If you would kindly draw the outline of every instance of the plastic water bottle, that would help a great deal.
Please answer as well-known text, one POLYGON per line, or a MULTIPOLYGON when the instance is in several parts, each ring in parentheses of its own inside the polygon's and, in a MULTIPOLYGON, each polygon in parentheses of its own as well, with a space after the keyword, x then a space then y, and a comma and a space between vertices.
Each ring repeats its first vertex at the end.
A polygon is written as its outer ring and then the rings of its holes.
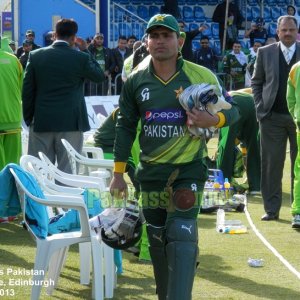
POLYGON ((220 208, 217 211, 217 215, 216 228, 217 232, 223 232, 223 230, 225 223, 225 213, 224 209, 220 208))
POLYGON ((230 184, 228 180, 228 178, 225 178, 224 184, 225 194, 225 198, 228 199, 229 198, 229 194, 230 184))
POLYGON ((220 184, 216 178, 214 181, 213 188, 216 189, 220 189, 220 184))
POLYGON ((225 227, 225 230, 224 228, 223 233, 232 234, 240 234, 247 233, 247 227, 243 225, 238 225, 240 226, 231 226, 225 227))

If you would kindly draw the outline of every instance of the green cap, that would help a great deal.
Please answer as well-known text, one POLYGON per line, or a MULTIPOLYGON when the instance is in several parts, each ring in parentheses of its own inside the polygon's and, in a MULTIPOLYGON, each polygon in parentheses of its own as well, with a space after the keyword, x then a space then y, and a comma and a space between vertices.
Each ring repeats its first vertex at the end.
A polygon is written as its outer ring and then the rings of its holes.
POLYGON ((176 32, 179 36, 180 32, 179 26, 177 21, 172 15, 166 14, 158 14, 154 16, 149 20, 146 30, 146 33, 148 33, 155 27, 160 26, 165 27, 175 32, 176 32))

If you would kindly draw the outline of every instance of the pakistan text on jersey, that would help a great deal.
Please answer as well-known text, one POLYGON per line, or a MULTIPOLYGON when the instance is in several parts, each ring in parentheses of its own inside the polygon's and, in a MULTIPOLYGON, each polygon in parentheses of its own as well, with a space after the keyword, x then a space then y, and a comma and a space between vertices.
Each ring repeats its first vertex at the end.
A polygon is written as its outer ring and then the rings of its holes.
POLYGON ((183 126, 163 125, 144 125, 143 130, 144 128, 144 135, 147 137, 160 138, 164 138, 181 137, 185 135, 185 131, 183 126))

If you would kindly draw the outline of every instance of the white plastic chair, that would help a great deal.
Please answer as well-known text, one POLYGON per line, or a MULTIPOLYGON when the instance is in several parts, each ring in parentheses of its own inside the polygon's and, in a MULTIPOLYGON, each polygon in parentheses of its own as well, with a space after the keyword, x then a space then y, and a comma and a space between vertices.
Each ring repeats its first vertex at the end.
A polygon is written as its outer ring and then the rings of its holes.
MULTIPOLYGON (((39 181, 43 189, 51 194, 77 194, 82 192, 84 188, 90 188, 97 189, 100 193, 106 190, 103 180, 97 177, 86 176, 69 174, 61 171, 50 161, 46 155, 40 152, 39 155, 42 160, 39 159, 33 156, 27 155, 22 156, 20 160, 20 165, 25 169, 32 173, 39 181), (55 184, 55 180, 72 187, 72 188, 55 184)), ((104 271, 105 285, 105 298, 113 298, 113 291, 116 284, 116 278, 114 274, 116 269, 114 264, 113 253, 113 249, 103 244, 104 271)), ((91 264, 90 265, 91 254, 91 243, 82 243, 79 245, 80 259, 80 284, 89 284, 90 280, 91 264)), ((64 257, 57 257, 63 263, 65 259, 67 251, 60 256, 64 255, 64 257)))
MULTIPOLYGON (((34 267, 35 270, 39 270, 40 271, 33 275, 33 281, 40 282, 44 279, 49 264, 49 273, 52 273, 51 277, 54 281, 56 285, 62 266, 62 261, 55 258, 63 258, 66 250, 70 245, 90 242, 92 250, 93 272, 93 294, 97 300, 103 299, 103 276, 102 271, 103 269, 101 257, 101 252, 103 251, 96 235, 90 228, 88 220, 88 216, 86 206, 82 197, 72 195, 72 196, 47 195, 44 199, 35 196, 26 189, 21 180, 13 169, 10 167, 10 171, 14 178, 19 195, 19 197, 23 214, 23 220, 29 232, 35 241, 37 246, 34 267), (78 210, 80 221, 81 230, 79 231, 56 234, 48 236, 44 239, 38 237, 30 227, 25 217, 27 202, 26 195, 34 201, 43 205, 52 207, 61 206, 78 210)), ((32 287, 31 300, 39 300, 42 285, 33 285, 32 287)), ((51 288, 47 290, 47 293, 51 293, 54 287, 53 285, 51 288)))
MULTIPOLYGON (((61 140, 68 154, 68 156, 71 166, 73 174, 79 174, 79 170, 78 169, 77 164, 88 168, 89 167, 94 167, 98 168, 97 175, 98 176, 105 179, 109 181, 112 176, 112 172, 114 164, 113 165, 113 160, 103 159, 98 159, 88 158, 84 156, 77 152, 67 140, 63 139, 61 140)), ((90 171, 86 171, 86 175, 90 175, 90 171)), ((92 174, 96 174, 94 170, 92 174)))

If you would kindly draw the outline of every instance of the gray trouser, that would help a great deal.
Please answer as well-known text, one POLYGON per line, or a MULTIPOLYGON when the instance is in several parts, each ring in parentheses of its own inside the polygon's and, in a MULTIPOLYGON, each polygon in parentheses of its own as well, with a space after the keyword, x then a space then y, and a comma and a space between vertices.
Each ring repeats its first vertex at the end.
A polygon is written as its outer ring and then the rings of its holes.
POLYGON ((38 152, 43 152, 51 161, 54 165, 57 161, 58 170, 59 169, 64 172, 72 173, 71 166, 69 162, 67 152, 61 142, 61 139, 65 139, 73 146, 75 150, 81 153, 83 144, 83 132, 79 131, 63 132, 34 132, 31 125, 29 132, 28 154, 38 157, 38 152))
POLYGON ((273 112, 259 122, 260 127, 261 141, 261 190, 264 203, 264 208, 267 213, 271 213, 278 214, 281 207, 282 199, 282 181, 284 164, 286 156, 287 141, 289 140, 290 146, 291 172, 291 194, 293 196, 294 164, 297 153, 296 127, 292 118, 289 114, 279 114, 273 112))

